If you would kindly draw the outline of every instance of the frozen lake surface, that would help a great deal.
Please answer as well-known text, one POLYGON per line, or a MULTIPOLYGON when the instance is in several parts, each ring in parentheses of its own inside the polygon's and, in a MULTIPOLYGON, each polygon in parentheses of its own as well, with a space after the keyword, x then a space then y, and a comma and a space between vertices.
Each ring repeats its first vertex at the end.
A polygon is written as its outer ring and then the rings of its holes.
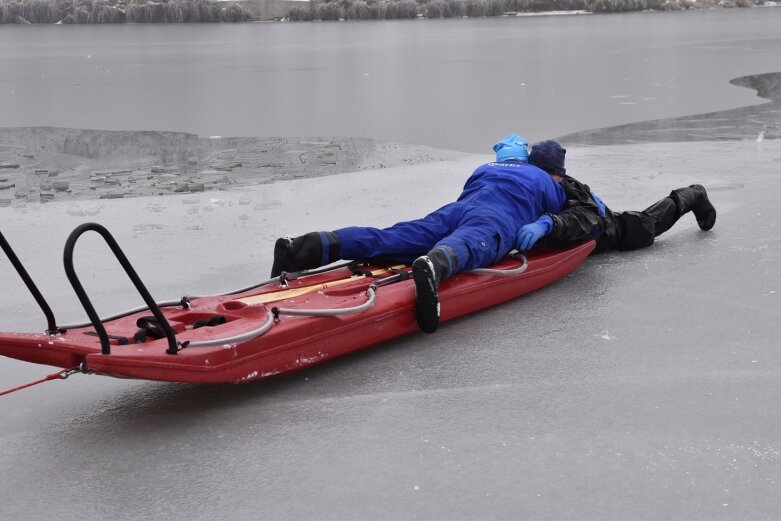
MULTIPOLYGON (((781 472, 781 360, 778 355, 781 287, 781 140, 756 141, 764 123, 751 118, 742 138, 702 142, 636 144, 621 146, 568 146, 568 171, 587 183, 615 210, 643 209, 674 188, 701 181, 719 211, 716 227, 705 234, 688 215, 648 250, 592 256, 569 277, 532 295, 445 325, 434 335, 415 334, 293 375, 245 385, 192 386, 75 375, 0 398, 0 518, 21 520, 418 519, 766 519, 781 516, 777 498, 781 472)), ((85 221, 98 221, 112 231, 156 299, 225 291, 267 278, 276 237, 361 223, 380 226, 418 216, 454 198, 495 139, 513 130, 536 139, 615 124, 729 109, 761 102, 753 91, 728 84, 736 76, 778 72, 778 8, 628 15, 352 24, 260 24, 190 27, 4 27, 0 32, 0 103, 4 126, 47 125, 82 128, 188 131, 203 136, 353 136, 424 144, 450 150, 433 162, 200 193, 126 199, 13 203, 0 207, 2 229, 64 324, 84 317, 62 271, 62 247, 69 231, 85 221)), ((76 268, 102 315, 136 306, 140 301, 106 247, 86 234, 76 249, 76 268)), ((4 257, 0 262, 0 330, 43 330, 44 318, 4 257)), ((37 379, 53 369, 1 358, 0 390, 37 379)))
MULTIPOLYGON (((673 188, 695 182, 705 183, 720 214, 713 232, 701 232, 689 215, 649 250, 593 256, 571 276, 526 298, 445 325, 434 335, 416 334, 291 376, 245 385, 198 386, 129 381, 80 375, 32 388, 0 399, 3 512, 10 519, 46 519, 55 512, 69 519, 414 519, 502 519, 541 518, 616 519, 769 518, 779 513, 776 493, 781 474, 778 401, 781 396, 781 371, 777 348, 781 287, 781 211, 774 201, 780 189, 781 141, 572 148, 567 165, 617 209, 643 208, 673 188)), ((0 208, 6 234, 64 321, 80 317, 61 270, 60 250, 66 234, 98 205, 94 219, 111 229, 156 298, 231 289, 266 277, 274 238, 282 231, 293 233, 353 223, 357 214, 380 226, 412 216, 455 197, 468 170, 491 157, 470 155, 452 161, 273 184, 211 195, 152 198, 0 208), (408 191, 376 190, 389 177, 408 191)), ((136 305, 129 286, 105 248, 84 238, 77 250, 77 267, 105 313, 136 305)), ((30 297, 3 265, 2 329, 45 324, 30 297)), ((0 360, 4 387, 42 377, 48 368, 0 360)))

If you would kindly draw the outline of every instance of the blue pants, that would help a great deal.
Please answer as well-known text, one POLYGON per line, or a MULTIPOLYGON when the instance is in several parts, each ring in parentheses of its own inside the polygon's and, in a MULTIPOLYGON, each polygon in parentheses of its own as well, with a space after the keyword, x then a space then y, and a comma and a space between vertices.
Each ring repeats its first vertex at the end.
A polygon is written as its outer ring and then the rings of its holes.
POLYGON ((448 273, 452 274, 493 264, 513 249, 517 228, 537 219, 537 215, 523 215, 522 222, 516 222, 505 213, 495 210, 496 201, 471 201, 450 203, 421 219, 398 223, 388 228, 380 229, 369 227, 349 227, 333 231, 340 243, 340 257, 344 259, 362 260, 380 257, 408 264, 418 257, 426 254, 434 248, 443 248, 456 255, 448 273))

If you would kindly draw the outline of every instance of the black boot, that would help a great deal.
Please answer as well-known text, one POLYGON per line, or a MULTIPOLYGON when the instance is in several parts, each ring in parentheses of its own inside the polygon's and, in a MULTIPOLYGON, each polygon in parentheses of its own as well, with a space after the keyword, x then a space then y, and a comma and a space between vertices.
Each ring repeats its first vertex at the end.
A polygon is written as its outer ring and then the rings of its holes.
POLYGON ((271 278, 278 276, 280 273, 291 270, 289 268, 293 254, 293 237, 282 237, 276 240, 274 248, 274 258, 270 276, 271 278))
POLYGON ((689 211, 693 212, 699 226, 702 230, 710 230, 715 225, 716 217, 716 210, 709 200, 706 190, 702 185, 696 184, 688 187, 675 190, 669 196, 677 201, 681 215, 689 211))
POLYGON ((312 232, 295 238, 283 237, 276 241, 274 251, 274 260, 271 272, 271 277, 275 277, 284 272, 293 272, 320 267, 335 261, 339 259, 339 240, 333 232, 312 232), (324 237, 327 244, 324 252, 324 237))
POLYGON ((438 327, 440 315, 440 303, 438 295, 438 287, 441 281, 446 279, 450 274, 452 260, 454 265, 454 253, 449 252, 442 248, 436 248, 427 255, 417 258, 412 265, 413 278, 416 286, 416 296, 415 313, 418 324, 422 331, 428 333, 434 333, 438 327))
POLYGON ((716 218, 716 210, 709 199, 705 188, 701 185, 692 185, 690 188, 696 189, 701 192, 701 196, 698 202, 692 206, 692 211, 694 214, 700 228, 706 231, 712 229, 715 224, 716 218))

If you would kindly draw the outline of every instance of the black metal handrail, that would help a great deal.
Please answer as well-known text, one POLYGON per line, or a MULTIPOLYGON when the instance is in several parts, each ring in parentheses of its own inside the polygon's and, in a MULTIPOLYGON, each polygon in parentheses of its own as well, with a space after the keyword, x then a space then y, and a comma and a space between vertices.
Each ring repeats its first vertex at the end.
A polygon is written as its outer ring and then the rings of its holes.
POLYGON ((1 232, 0 233, 0 246, 35 299, 47 319, 47 334, 53 335, 60 331, 56 324, 55 318, 53 312, 41 293, 15 253, 1 232))
POLYGON ((167 354, 176 354, 179 350, 174 331, 131 265, 116 241, 106 228, 96 223, 84 223, 72 231, 66 242, 64 253, 64 264, 66 274, 100 339, 102 354, 106 355, 110 354, 110 345, 108 336, 102 322, 78 278, 73 265, 73 252, 77 239, 84 233, 88 231, 95 231, 102 236, 114 254, 164 331, 168 342, 167 354))

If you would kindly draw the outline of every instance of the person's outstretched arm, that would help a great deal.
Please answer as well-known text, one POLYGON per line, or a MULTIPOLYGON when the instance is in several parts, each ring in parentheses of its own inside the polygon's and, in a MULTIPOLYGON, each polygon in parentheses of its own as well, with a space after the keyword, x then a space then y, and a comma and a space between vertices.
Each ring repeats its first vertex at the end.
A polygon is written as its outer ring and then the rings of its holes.
POLYGON ((581 240, 589 238, 597 238, 604 232, 605 228, 604 210, 601 211, 588 186, 567 175, 560 183, 567 196, 567 201, 563 210, 558 215, 550 215, 553 224, 549 234, 551 240, 564 242, 581 240))

